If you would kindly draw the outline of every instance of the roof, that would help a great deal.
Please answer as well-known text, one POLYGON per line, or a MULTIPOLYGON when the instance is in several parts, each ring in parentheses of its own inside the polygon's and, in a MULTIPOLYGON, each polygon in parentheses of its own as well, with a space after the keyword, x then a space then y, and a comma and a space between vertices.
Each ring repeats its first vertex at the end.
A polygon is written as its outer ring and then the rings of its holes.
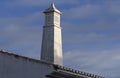
POLYGON ((57 69, 55 70, 61 73, 66 73, 73 74, 75 76, 71 78, 80 78, 81 76, 86 78, 87 77, 96 78, 104 78, 104 77, 93 74, 92 74, 85 72, 77 70, 75 70, 71 68, 67 68, 63 66, 55 65, 54 64, 54 68, 57 69), (85 77, 85 76, 86 76, 86 77, 85 77))
POLYGON ((55 7, 54 3, 53 2, 50 7, 50 8, 47 9, 43 12, 46 13, 52 12, 56 12, 60 14, 62 13, 55 7))
MULTIPOLYGON (((14 56, 12 57, 26 59, 27 60, 39 63, 50 64, 48 65, 53 65, 53 66, 55 70, 54 72, 53 70, 53 73, 50 75, 47 76, 54 76, 52 74, 53 74, 57 75, 55 74, 60 75, 62 76, 63 75, 68 77, 69 76, 73 78, 81 78, 81 76, 85 76, 93 78, 104 78, 104 77, 92 74, 86 72, 78 71, 80 70, 75 70, 71 68, 69 68, 62 66, 53 64, 43 61, 31 58, 19 55, 7 52, 8 51, 0 50, 0 53, 7 55, 14 56)), ((55 77, 58 78, 60 77, 55 77)))
POLYGON ((12 53, 2 50, 0 50, 0 55, 2 53, 3 54, 15 57, 16 58, 20 58, 31 61, 39 63, 52 64, 41 60, 34 59, 29 57, 27 57, 20 55, 12 53))

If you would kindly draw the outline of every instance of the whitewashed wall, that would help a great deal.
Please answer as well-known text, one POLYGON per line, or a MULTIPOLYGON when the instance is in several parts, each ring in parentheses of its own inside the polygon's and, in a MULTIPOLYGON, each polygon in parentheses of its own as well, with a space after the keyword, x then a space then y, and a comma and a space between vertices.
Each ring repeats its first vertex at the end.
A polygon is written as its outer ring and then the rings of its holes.
POLYGON ((0 78, 46 78, 45 75, 50 74, 53 69, 52 65, 38 61, 32 60, 25 58, 23 58, 19 56, 5 54, 0 52, 0 78))

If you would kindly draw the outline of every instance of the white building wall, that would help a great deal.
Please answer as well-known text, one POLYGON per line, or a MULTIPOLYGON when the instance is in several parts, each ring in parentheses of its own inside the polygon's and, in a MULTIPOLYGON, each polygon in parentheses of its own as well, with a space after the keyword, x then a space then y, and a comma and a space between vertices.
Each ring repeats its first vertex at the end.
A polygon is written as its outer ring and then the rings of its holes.
POLYGON ((38 61, 35 61, 30 59, 24 58, 18 56, 3 54, 5 53, 0 53, 0 78, 46 78, 45 75, 50 74, 53 69, 52 65, 38 61))

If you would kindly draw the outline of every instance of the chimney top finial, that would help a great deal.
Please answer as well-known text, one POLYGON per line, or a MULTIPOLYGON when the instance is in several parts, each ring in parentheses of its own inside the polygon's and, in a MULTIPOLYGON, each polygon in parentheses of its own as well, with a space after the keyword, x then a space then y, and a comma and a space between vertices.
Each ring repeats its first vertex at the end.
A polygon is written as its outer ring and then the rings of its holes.
POLYGON ((55 7, 54 3, 51 3, 51 4, 50 8, 46 9, 44 12, 44 13, 53 12, 53 11, 57 12, 61 14, 61 12, 55 7))

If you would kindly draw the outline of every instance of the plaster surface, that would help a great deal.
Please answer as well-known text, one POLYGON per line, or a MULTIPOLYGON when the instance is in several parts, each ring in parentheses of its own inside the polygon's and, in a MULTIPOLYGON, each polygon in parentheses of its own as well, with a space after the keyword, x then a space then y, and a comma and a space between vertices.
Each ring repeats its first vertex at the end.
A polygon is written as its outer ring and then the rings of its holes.
POLYGON ((45 77, 48 73, 49 75, 53 70, 53 66, 50 64, 49 64, 43 62, 38 61, 40 60, 35 60, 21 57, 16 55, 9 55, 2 53, 0 53, 0 78, 47 78, 45 77))

